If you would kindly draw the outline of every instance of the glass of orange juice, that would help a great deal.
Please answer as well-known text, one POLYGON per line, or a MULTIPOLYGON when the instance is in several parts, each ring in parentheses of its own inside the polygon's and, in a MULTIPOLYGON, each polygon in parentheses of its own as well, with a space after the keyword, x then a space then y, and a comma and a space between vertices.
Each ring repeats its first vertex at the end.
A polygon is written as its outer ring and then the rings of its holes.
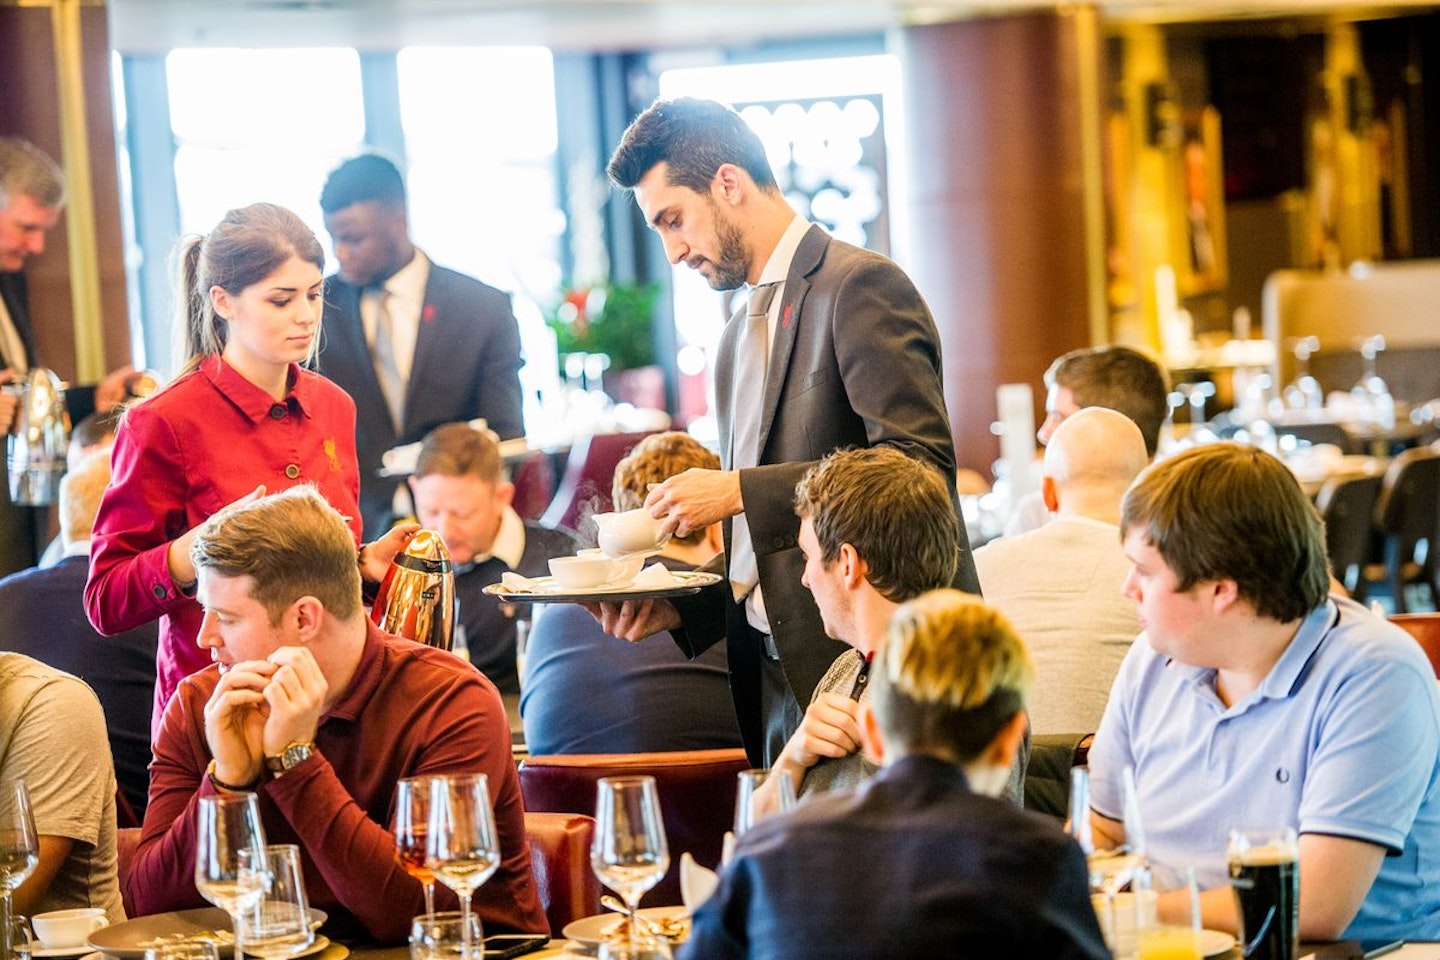
POLYGON ((1193 867, 1173 868, 1158 864, 1150 864, 1144 876, 1138 879, 1135 898, 1136 960, 1202 960, 1200 915, 1198 887, 1193 867))

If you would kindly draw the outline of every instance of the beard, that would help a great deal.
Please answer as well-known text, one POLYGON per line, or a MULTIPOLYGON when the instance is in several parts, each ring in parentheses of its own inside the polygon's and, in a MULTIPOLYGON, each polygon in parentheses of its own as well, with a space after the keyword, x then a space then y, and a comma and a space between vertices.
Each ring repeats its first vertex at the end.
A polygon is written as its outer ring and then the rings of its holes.
POLYGON ((718 259, 710 261, 714 272, 706 279, 713 290, 724 291, 737 289, 746 283, 750 258, 750 252, 741 230, 726 216, 712 198, 710 204, 715 225, 716 239, 719 248, 718 259))

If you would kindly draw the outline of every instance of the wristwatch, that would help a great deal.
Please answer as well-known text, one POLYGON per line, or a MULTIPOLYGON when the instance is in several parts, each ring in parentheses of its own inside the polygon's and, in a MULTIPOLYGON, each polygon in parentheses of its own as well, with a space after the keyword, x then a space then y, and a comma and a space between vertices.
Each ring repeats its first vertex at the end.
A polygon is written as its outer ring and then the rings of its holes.
POLYGON ((314 742, 291 741, 278 756, 265 756, 265 766, 272 774, 281 775, 296 766, 310 757, 314 751, 314 742))

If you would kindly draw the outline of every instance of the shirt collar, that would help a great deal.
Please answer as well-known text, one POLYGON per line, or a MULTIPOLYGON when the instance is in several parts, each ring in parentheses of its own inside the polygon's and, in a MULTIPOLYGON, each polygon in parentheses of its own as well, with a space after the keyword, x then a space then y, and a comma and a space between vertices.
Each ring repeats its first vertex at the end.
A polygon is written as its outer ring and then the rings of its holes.
POLYGON ((359 662, 347 688, 321 719, 322 724, 332 718, 355 723, 359 718, 382 681, 384 652, 389 635, 380 630, 368 617, 364 617, 366 634, 359 662))
POLYGON ((416 246, 414 255, 410 261, 385 280, 382 286, 393 297, 405 303, 415 305, 418 313, 418 306, 423 303, 430 270, 430 261, 420 248, 416 246))
MULTIPOLYGON (((200 370, 222 395, 255 423, 271 417, 271 410, 278 404, 269 394, 249 381, 216 354, 202 360, 200 370)), ((295 412, 308 417, 307 405, 310 395, 310 386, 302 376, 299 365, 291 362, 287 376, 288 390, 283 403, 295 412)))
POLYGON ((796 250, 812 224, 796 214, 783 234, 765 265, 756 286, 786 281, 796 250))
POLYGON ((1298 688, 1303 672, 1322 641, 1338 619, 1339 609, 1332 599, 1328 599, 1304 617, 1295 635, 1259 687, 1261 697, 1277 699, 1289 697, 1298 688))
POLYGON ((500 524, 488 554, 476 556, 466 568, 466 570, 497 557, 512 570, 518 568, 521 562, 526 544, 524 521, 513 508, 507 506, 502 514, 500 524))

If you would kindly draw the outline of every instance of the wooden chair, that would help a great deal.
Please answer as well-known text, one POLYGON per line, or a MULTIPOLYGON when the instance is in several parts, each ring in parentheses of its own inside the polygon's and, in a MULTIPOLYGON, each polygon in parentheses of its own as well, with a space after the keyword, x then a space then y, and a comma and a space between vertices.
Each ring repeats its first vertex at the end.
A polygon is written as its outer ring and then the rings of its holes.
POLYGON ((141 827, 119 827, 116 832, 117 862, 117 878, 124 908, 127 916, 134 917, 138 915, 128 895, 128 878, 142 832, 141 827))
POLYGON ((1327 554, 1335 576, 1358 602, 1365 603, 1368 583, 1364 567, 1371 561, 1374 544, 1373 520, 1376 501, 1381 489, 1383 476, 1364 476, 1338 477, 1327 480, 1317 496, 1316 504, 1325 524, 1327 554))
POLYGON ((1387 619, 1411 634, 1425 651, 1438 678, 1440 678, 1440 613, 1394 614, 1387 619))
POLYGON ((540 520, 548 527, 560 527, 585 533, 580 527, 581 521, 594 513, 610 511, 612 503, 610 494, 615 467, 647 433, 600 434, 577 439, 571 449, 565 470, 554 498, 540 520))
POLYGON ((742 749, 624 754, 556 755, 526 757, 519 769, 522 793, 527 811, 594 814, 597 781, 606 776, 647 775, 655 776, 672 864, 665 878, 641 901, 646 905, 680 904, 679 865, 681 854, 688 851, 699 863, 712 868, 719 864, 724 834, 733 824, 737 773, 750 767, 742 749))
POLYGON ((1440 581, 1435 554, 1440 545, 1440 452, 1429 446, 1405 451, 1394 459, 1386 473, 1375 507, 1375 526, 1384 539, 1384 576, 1393 592, 1395 613, 1407 613, 1406 586, 1423 583, 1430 591, 1432 604, 1440 604, 1440 581), (1416 560, 1422 543, 1425 547, 1423 560, 1416 560))
POLYGON ((590 849, 595 827, 594 818, 581 814, 526 811, 525 829, 532 860, 532 871, 539 896, 550 925, 552 936, 558 938, 565 926, 574 920, 600 913, 600 885, 590 865, 590 849))

